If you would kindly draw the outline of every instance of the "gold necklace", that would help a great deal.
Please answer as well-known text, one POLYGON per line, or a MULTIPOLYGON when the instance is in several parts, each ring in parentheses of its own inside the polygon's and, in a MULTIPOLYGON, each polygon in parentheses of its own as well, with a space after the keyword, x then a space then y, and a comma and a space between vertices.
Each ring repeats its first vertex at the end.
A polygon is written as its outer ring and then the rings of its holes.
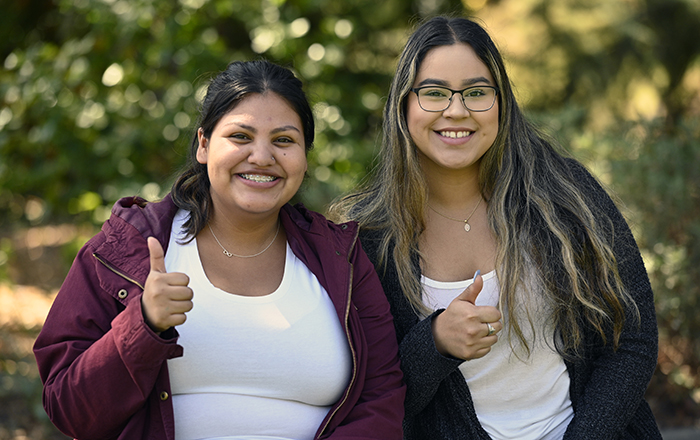
POLYGON ((474 209, 468 217, 464 220, 451 217, 443 214, 434 209, 429 203, 428 207, 436 213, 441 216, 448 219, 459 222, 463 222, 464 224, 464 231, 469 232, 471 228, 470 224, 468 223, 471 218, 474 214, 478 208, 481 202, 482 199, 481 196, 477 204, 474 209))
POLYGON ((278 220, 277 228, 276 232, 271 242, 261 251, 255 254, 251 255, 240 255, 229 252, 221 243, 215 234, 210 224, 208 226, 212 234, 212 235, 223 251, 223 254, 230 258, 233 256, 240 258, 251 258, 259 256, 270 248, 276 239, 278 235, 280 228, 280 223, 278 220))

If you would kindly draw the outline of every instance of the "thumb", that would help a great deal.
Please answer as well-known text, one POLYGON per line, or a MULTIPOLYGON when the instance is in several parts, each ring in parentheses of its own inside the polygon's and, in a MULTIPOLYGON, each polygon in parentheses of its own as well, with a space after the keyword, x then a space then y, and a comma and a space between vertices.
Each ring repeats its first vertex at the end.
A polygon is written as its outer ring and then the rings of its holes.
POLYGON ((147 242, 149 251, 150 259, 150 263, 151 271, 154 271, 162 273, 166 273, 167 271, 165 267, 164 256, 164 252, 161 244, 156 238, 152 237, 148 237, 147 242))
POLYGON ((475 274, 473 279, 473 283, 464 290, 456 299, 469 302, 474 305, 477 298, 483 287, 483 279, 480 274, 480 270, 477 270, 475 274))

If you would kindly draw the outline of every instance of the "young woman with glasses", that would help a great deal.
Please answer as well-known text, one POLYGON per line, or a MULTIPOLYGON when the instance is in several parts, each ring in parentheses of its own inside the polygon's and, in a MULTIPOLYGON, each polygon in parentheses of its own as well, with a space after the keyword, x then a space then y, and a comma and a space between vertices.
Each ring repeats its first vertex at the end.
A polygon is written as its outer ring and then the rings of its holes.
POLYGON ((527 122, 518 106, 499 51, 483 28, 468 19, 437 17, 422 24, 410 37, 401 56, 384 111, 383 141, 378 166, 364 187, 336 202, 330 211, 335 218, 359 221, 363 245, 377 268, 392 309, 407 388, 404 434, 406 439, 660 439, 653 415, 643 397, 657 360, 657 332, 653 296, 642 259, 625 220, 600 184, 575 160, 565 157, 558 147, 527 122))

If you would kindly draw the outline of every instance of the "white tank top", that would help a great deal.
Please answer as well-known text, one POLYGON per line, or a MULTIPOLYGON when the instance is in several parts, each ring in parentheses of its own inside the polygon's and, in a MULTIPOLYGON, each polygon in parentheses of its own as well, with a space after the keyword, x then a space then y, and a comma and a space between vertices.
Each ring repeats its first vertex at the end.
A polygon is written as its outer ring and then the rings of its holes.
POLYGON ((287 246, 283 279, 277 290, 267 296, 249 297, 231 294, 214 287, 207 278, 200 262, 196 239, 185 245, 177 244, 182 224, 187 218, 187 213, 182 211, 176 215, 165 261, 166 270, 187 273, 194 293, 194 306, 183 325, 176 327, 180 335, 178 342, 184 349, 183 357, 168 360, 173 399, 176 440, 208 439, 283 440, 303 440, 312 438, 332 405, 340 398, 350 380, 352 364, 347 338, 328 295, 317 279, 287 246))
MULTIPOLYGON (((468 384, 479 421, 491 438, 498 440, 514 439, 523 440, 553 440, 562 438, 573 416, 573 411, 569 395, 570 382, 568 372, 561 356, 546 342, 545 333, 553 333, 542 330, 545 314, 540 310, 531 310, 534 319, 542 317, 535 325, 540 325, 535 342, 530 342, 531 352, 529 357, 523 352, 517 357, 507 339, 507 330, 500 331, 498 342, 492 346, 492 350, 484 357, 464 362, 459 367, 468 384)), ((455 282, 441 282, 422 277, 423 303, 432 310, 446 307, 472 283, 473 279, 455 282)), ((500 288, 494 271, 483 275, 484 286, 476 301, 477 306, 498 306, 500 288)), ((523 333, 532 341, 532 334, 526 316, 521 322, 523 333)), ((519 341, 513 340, 513 347, 519 348, 519 341)))

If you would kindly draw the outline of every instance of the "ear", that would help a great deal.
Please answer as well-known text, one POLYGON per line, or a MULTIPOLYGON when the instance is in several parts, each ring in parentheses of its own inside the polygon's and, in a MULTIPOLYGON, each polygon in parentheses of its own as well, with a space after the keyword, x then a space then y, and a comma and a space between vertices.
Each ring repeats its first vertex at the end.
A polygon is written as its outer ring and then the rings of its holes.
POLYGON ((198 145, 197 149, 196 156, 197 161, 201 164, 207 164, 208 154, 208 143, 209 141, 204 135, 203 129, 200 127, 197 132, 198 141, 198 145))

